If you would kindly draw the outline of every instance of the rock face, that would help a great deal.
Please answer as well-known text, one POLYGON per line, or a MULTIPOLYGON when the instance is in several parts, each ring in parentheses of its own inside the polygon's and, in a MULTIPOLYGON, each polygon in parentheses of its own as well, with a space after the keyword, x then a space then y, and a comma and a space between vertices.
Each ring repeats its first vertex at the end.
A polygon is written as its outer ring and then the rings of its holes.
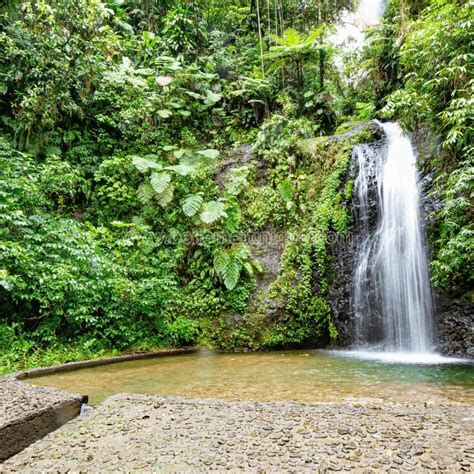
POLYGON ((448 355, 465 356, 474 358, 474 306, 470 301, 464 300, 455 295, 448 295, 435 293, 435 325, 437 332, 439 351, 448 355))
MULTIPOLYGON (((448 292, 440 292, 433 289, 433 295, 435 307, 435 327, 437 338, 438 350, 444 354, 460 356, 474 357, 474 304, 464 296, 470 289, 465 288, 455 288, 448 292)), ((419 153, 420 169, 420 181, 423 199, 422 204, 426 222, 426 228, 428 239, 434 239, 437 234, 435 215, 442 210, 443 206, 439 190, 435 183, 435 179, 439 173, 438 169, 429 167, 430 161, 440 153, 438 141, 428 129, 421 129, 412 137, 419 153)))
POLYGON ((216 181, 221 189, 224 187, 225 181, 231 171, 236 168, 244 166, 254 159, 252 152, 251 144, 243 144, 234 150, 230 150, 223 154, 222 160, 218 164, 216 171, 216 181))
MULTIPOLYGON (((344 347, 349 346, 355 343, 353 331, 353 313, 352 306, 354 290, 354 273, 359 249, 365 236, 365 232, 358 217, 360 204, 354 195, 346 199, 344 203, 349 209, 352 222, 352 233, 346 237, 333 234, 329 240, 331 260, 331 271, 329 285, 329 299, 335 319, 335 324, 339 334, 337 345, 344 347)), ((369 194, 368 204, 369 210, 369 226, 370 232, 375 232, 377 225, 378 212, 376 191, 374 188, 369 194)), ((342 184, 344 187, 349 180, 355 180, 359 172, 357 162, 353 155, 349 172, 342 184)), ((375 148, 382 148, 385 144, 384 140, 379 139, 370 144, 375 148)))

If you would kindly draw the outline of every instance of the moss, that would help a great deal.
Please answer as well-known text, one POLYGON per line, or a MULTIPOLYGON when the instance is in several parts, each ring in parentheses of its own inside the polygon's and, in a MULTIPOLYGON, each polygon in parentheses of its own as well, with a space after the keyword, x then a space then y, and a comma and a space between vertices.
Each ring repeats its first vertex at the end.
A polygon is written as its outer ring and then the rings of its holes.
POLYGON ((335 141, 327 137, 320 137, 313 140, 304 140, 299 148, 301 152, 293 175, 301 177, 294 199, 298 201, 302 209, 297 220, 287 225, 288 239, 282 257, 280 275, 258 299, 253 306, 250 314, 240 321, 237 329, 232 330, 224 323, 220 329, 235 342, 239 340, 251 348, 259 348, 290 347, 308 343, 308 341, 326 341, 337 336, 327 296, 328 269, 330 261, 327 246, 330 233, 347 234, 350 222, 349 214, 344 204, 351 192, 352 183, 344 184, 350 162, 351 148, 349 140, 335 141))
POLYGON ((254 179, 242 198, 242 227, 249 233, 257 231, 270 225, 287 232, 287 239, 281 259, 279 276, 262 292, 250 298, 247 308, 240 307, 236 312, 226 311, 217 317, 203 317, 202 342, 223 350, 233 350, 237 348, 255 350, 292 347, 304 345, 323 345, 338 337, 328 297, 328 287, 331 259, 328 245, 334 234, 347 235, 350 231, 351 220, 347 205, 353 194, 354 181, 347 178, 353 144, 374 141, 378 136, 378 127, 369 125, 358 132, 341 137, 320 137, 300 140, 296 144, 292 141, 276 155, 274 145, 262 155, 268 167, 264 178, 254 179))
POLYGON ((348 201, 352 198, 354 187, 354 179, 349 179, 346 183, 344 190, 344 196, 346 200, 347 201, 348 201))
POLYGON ((299 153, 304 157, 308 157, 313 158, 318 155, 318 150, 321 144, 326 142, 327 137, 317 137, 315 138, 311 138, 300 141, 297 146, 299 153))

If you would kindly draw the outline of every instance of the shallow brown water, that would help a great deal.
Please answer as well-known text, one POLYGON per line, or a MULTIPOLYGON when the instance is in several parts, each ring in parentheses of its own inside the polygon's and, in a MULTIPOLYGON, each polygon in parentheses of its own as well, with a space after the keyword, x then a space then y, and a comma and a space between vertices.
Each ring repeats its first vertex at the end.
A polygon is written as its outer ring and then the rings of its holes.
POLYGON ((29 383, 76 392, 89 396, 90 403, 94 405, 115 393, 137 393, 192 397, 272 401, 293 401, 302 403, 341 402, 357 399, 378 399, 391 403, 450 402, 474 403, 474 366, 460 363, 432 365, 386 363, 342 357, 323 351, 298 351, 255 353, 221 354, 203 350, 197 353, 163 357, 118 363, 28 379, 29 383))

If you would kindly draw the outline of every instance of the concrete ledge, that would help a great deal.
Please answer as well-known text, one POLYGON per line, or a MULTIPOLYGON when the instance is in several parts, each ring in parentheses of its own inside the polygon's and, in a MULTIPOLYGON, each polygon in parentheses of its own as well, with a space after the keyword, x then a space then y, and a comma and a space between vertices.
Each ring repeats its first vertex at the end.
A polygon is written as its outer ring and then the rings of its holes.
POLYGON ((139 353, 74 362, 53 366, 37 368, 10 374, 0 378, 0 462, 2 462, 48 434, 79 415, 83 403, 87 403, 87 395, 59 391, 51 388, 34 386, 19 380, 61 372, 77 370, 83 368, 149 358, 169 356, 196 352, 198 348, 186 347, 177 349, 169 349, 153 352, 139 353))
POLYGON ((166 349, 158 351, 129 354, 104 358, 100 358, 74 362, 45 367, 36 368, 10 374, 9 376, 19 380, 61 372, 70 371, 86 368, 135 360, 169 356, 192 353, 196 352, 200 349, 196 347, 184 347, 180 348, 166 349))
POLYGON ((19 381, 11 377, 1 377, 0 382, 0 462, 19 452, 34 442, 42 438, 77 416, 80 412, 81 407, 86 398, 79 394, 61 392, 54 389, 33 386, 19 381))

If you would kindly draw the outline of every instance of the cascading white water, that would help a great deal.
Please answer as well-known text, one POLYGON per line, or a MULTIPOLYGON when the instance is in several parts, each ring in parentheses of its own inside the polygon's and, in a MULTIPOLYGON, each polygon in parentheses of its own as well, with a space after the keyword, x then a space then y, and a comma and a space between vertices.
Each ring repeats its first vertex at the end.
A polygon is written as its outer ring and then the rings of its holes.
POLYGON ((433 342, 432 329, 432 299, 420 217, 420 199, 418 186, 415 155, 410 141, 395 122, 380 124, 386 136, 387 144, 379 150, 366 146, 357 146, 355 150, 359 171, 355 184, 355 189, 359 223, 364 239, 361 244, 354 280, 354 310, 356 318, 356 334, 359 345, 373 347, 386 351, 427 353, 432 351, 433 342), (370 204, 372 196, 377 202, 377 223, 375 235, 370 235, 370 204))

